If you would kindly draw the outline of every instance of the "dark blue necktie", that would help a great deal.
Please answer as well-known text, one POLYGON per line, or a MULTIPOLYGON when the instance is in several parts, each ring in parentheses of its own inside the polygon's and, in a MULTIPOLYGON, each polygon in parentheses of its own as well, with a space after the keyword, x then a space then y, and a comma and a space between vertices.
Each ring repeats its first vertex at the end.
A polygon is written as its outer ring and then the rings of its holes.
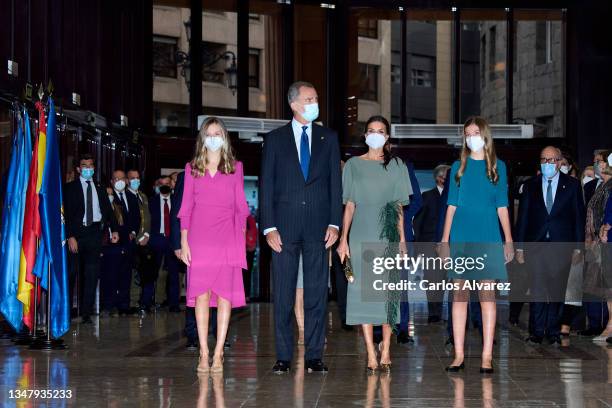
POLYGON ((300 163, 303 175, 305 180, 307 180, 309 171, 310 153, 308 135, 306 131, 308 128, 308 126, 302 126, 303 131, 301 136, 300 153, 300 163))

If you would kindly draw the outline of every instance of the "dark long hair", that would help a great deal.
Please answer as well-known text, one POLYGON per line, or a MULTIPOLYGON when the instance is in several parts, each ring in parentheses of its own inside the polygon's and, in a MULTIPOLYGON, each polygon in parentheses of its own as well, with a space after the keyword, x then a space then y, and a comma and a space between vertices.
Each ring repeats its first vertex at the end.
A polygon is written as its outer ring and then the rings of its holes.
MULTIPOLYGON (((374 115, 368 119, 365 125, 364 134, 367 134, 367 130, 370 124, 376 122, 384 123, 386 134, 390 136, 391 126, 386 118, 380 115, 374 115)), ((388 165, 393 158, 397 161, 397 157, 392 154, 391 149, 390 137, 386 141, 383 147, 383 162, 382 164, 386 171, 388 165)))

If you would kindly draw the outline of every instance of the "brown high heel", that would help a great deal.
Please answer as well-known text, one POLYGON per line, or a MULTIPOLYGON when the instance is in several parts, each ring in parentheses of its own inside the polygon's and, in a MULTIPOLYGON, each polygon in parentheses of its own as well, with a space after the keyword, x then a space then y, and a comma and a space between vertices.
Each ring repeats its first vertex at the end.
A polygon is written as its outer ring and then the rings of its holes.
POLYGON ((222 355, 219 366, 218 364, 216 366, 214 356, 213 359, 213 364, 211 368, 210 369, 211 373, 219 373, 223 372, 224 368, 223 365, 224 361, 224 357, 222 355))
POLYGON ((390 362, 388 363, 381 363, 380 366, 380 370, 386 373, 390 373, 391 371, 391 367, 392 363, 390 362))
POLYGON ((200 373, 208 373, 210 372, 210 368, 208 359, 208 355, 206 355, 206 365, 204 366, 202 366, 202 355, 200 355, 198 361, 198 365, 196 369, 197 372, 200 373))

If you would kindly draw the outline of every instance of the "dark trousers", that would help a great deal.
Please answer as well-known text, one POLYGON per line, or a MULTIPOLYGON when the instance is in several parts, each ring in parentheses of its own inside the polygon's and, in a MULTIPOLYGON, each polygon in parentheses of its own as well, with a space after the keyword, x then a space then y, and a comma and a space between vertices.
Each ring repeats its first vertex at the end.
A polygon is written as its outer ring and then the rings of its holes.
POLYGON ((120 244, 113 244, 102 247, 102 251, 100 277, 100 310, 110 311, 112 309, 119 309, 119 282, 121 273, 125 268, 125 252, 120 244))
POLYGON ((588 324, 588 328, 591 329, 603 331, 605 328, 609 319, 608 314, 608 310, 606 302, 598 301, 591 301, 587 302, 583 302, 583 306, 587 317, 588 324))
MULTIPOLYGON (((154 253, 156 258, 156 270, 160 269, 163 263, 168 272, 166 289, 167 301, 169 307, 179 307, 179 301, 180 288, 179 277, 179 271, 180 267, 179 262, 173 251, 168 238, 160 234, 151 234, 149 245, 151 249, 154 253)), ((155 290, 155 282, 150 282, 144 285, 142 293, 141 302, 141 307, 148 307, 152 306, 155 290)))
POLYGON ((527 292, 529 288, 529 281, 525 264, 519 264, 515 259, 507 266, 509 280, 512 289, 509 293, 510 306, 509 309, 509 321, 518 323, 523 306, 528 299, 527 292))
POLYGON ((96 291, 100 269, 100 256, 102 248, 102 232, 100 223, 95 223, 88 227, 82 226, 76 237, 78 245, 78 253, 74 254, 71 252, 69 258, 70 266, 69 270, 70 274, 69 280, 71 299, 74 292, 76 278, 78 273, 80 314, 84 317, 89 317, 93 312, 96 291))
MULTIPOLYGON (((185 328, 184 332, 189 341, 197 342, 199 338, 197 330, 197 323, 195 313, 195 308, 187 306, 185 312, 185 328)), ((217 329, 217 308, 209 308, 209 334, 212 334, 216 339, 217 329)))
POLYGON ((323 353, 325 334, 327 302, 327 287, 329 272, 328 260, 324 241, 318 242, 284 242, 281 253, 272 252, 273 291, 276 349, 277 359, 288 361, 292 360, 294 344, 294 308, 299 258, 301 252, 303 260, 304 306, 305 325, 304 332, 306 348, 305 359, 320 359, 323 353))
MULTIPOLYGON (((426 295, 428 303, 428 316, 441 318, 444 294, 444 290, 427 290, 426 295)), ((424 270, 424 279, 432 283, 438 283, 443 281, 447 275, 446 271, 433 268, 424 270)), ((423 251, 426 257, 437 257, 433 244, 428 245, 425 251, 423 251)))
POLYGON ((348 283, 341 264, 339 255, 335 249, 337 246, 333 246, 331 254, 332 254, 331 258, 332 262, 331 267, 333 272, 336 294, 336 300, 339 311, 340 317, 343 324, 347 323, 346 322, 346 313, 347 293, 348 283))
POLYGON ((245 296, 248 300, 251 296, 251 276, 253 265, 255 254, 255 250, 251 251, 246 250, 247 265, 247 269, 242 270, 244 289, 245 287, 245 296))
POLYGON ((552 248, 548 242, 544 242, 539 245, 532 245, 525 255, 526 260, 529 264, 531 297, 532 301, 530 305, 530 335, 537 337, 559 337, 562 308, 564 302, 569 272, 571 265, 571 254, 560 253, 552 248))

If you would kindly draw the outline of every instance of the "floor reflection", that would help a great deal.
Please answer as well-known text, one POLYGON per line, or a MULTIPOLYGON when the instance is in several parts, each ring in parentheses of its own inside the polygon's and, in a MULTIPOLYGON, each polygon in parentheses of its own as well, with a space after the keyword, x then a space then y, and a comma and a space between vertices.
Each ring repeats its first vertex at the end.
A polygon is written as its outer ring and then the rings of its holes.
POLYGON ((412 346, 392 344, 393 367, 391 373, 367 374, 365 370, 365 352, 360 331, 347 332, 340 330, 335 305, 331 305, 325 359, 330 371, 325 375, 304 373, 304 346, 296 347, 292 369, 289 375, 273 375, 271 368, 275 360, 272 309, 269 304, 256 304, 235 313, 230 330, 231 347, 225 352, 224 373, 199 375, 195 371, 198 352, 186 350, 182 332, 184 323, 182 315, 158 313, 142 319, 132 318, 96 319, 93 326, 74 326, 66 340, 70 348, 65 351, 45 353, 14 345, 10 340, 0 340, 0 406, 107 407, 141 406, 166 408, 173 407, 330 407, 343 406, 390 407, 597 407, 612 406, 612 347, 594 345, 590 339, 573 335, 560 346, 524 345, 525 327, 499 326, 495 351, 495 374, 487 376, 479 375, 481 344, 477 331, 469 330, 466 345, 466 367, 464 372, 450 375, 444 371, 453 350, 444 346, 445 323, 427 324, 422 308, 414 308, 416 315, 413 323, 415 342, 412 346), (14 394, 19 390, 69 390, 72 398, 57 398, 45 401, 14 394))

